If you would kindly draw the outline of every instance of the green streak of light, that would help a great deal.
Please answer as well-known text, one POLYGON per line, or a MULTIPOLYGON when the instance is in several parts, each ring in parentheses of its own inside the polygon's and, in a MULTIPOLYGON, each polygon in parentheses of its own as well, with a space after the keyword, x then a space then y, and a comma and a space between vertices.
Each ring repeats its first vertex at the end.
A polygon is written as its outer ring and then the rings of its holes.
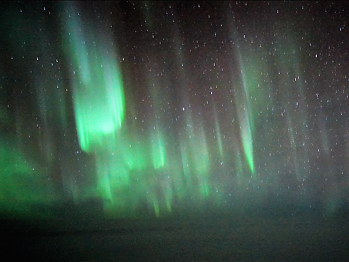
POLYGON ((69 55, 72 59, 72 77, 74 86, 73 91, 73 99, 79 142, 82 150, 89 152, 95 146, 100 147, 103 142, 103 136, 112 134, 121 127, 125 112, 125 104, 121 74, 115 59, 116 55, 112 46, 106 43, 112 43, 111 38, 106 34, 93 35, 93 30, 88 31, 83 28, 77 17, 72 15, 68 20, 67 24, 69 33, 68 39, 70 44, 69 55), (82 33, 87 32, 85 37, 82 33))
POLYGON ((251 129, 250 124, 246 110, 244 110, 244 113, 239 112, 240 117, 241 129, 241 134, 243 147, 246 159, 248 163, 251 172, 254 174, 254 163, 253 148, 252 133, 251 129), (244 116, 240 115, 244 114, 244 116))
POLYGON ((238 108, 238 112, 241 128, 241 135, 244 152, 250 170, 254 175, 254 169, 253 142, 253 133, 255 130, 254 122, 253 109, 251 102, 251 98, 250 91, 257 87, 258 80, 255 70, 252 70, 253 66, 246 67, 243 62, 242 57, 240 52, 238 50, 239 62, 242 76, 243 88, 242 92, 235 91, 237 98, 241 100, 241 101, 237 103, 241 108, 238 108))

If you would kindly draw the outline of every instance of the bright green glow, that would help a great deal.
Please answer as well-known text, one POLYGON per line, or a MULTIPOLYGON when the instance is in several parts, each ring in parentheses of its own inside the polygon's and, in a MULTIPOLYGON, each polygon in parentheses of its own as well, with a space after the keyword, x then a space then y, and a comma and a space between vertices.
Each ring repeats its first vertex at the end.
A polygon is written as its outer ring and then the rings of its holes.
POLYGON ((251 97, 250 91, 257 87, 257 80, 255 76, 256 74, 253 69, 253 65, 248 67, 245 66, 242 59, 241 53, 238 50, 239 61, 241 69, 242 74, 243 90, 239 91, 234 91, 237 96, 238 113, 240 124, 240 131, 244 153, 250 170, 254 175, 254 167, 253 144, 253 133, 255 129, 253 112, 252 111, 254 108, 251 101, 252 95, 251 97))
POLYGON ((104 63, 110 70, 104 70, 101 68, 95 68, 93 80, 86 82, 81 81, 82 84, 77 84, 74 89, 74 104, 79 141, 81 148, 85 151, 89 151, 92 144, 101 145, 104 135, 112 134, 120 128, 124 115, 124 97, 123 95, 121 79, 118 74, 116 67, 112 68, 112 63, 104 63), (104 78, 100 78, 101 74, 104 78))
POLYGON ((122 80, 119 68, 116 62, 116 55, 112 46, 106 43, 112 43, 111 38, 106 35, 93 35, 90 30, 85 30, 79 22, 77 17, 74 16, 67 21, 69 35, 70 45, 70 54, 72 57, 72 70, 74 70, 72 77, 74 82, 74 95, 73 97, 76 121, 80 145, 83 150, 88 152, 95 146, 99 147, 104 144, 103 137, 114 133, 121 127, 125 112, 125 105, 122 80), (85 32, 91 32, 85 36, 82 34, 85 32))
POLYGON ((239 112, 240 117, 241 129, 241 134, 243 147, 245 155, 246 158, 251 172, 254 173, 254 166, 253 147, 252 134, 251 129, 246 110, 242 111, 244 112, 239 112))
MULTIPOLYGON (((235 90, 235 94, 237 99, 237 111, 239 119, 240 127, 240 135, 241 137, 244 154, 248 164, 250 170, 254 175, 254 164, 253 143, 253 137, 251 125, 251 117, 250 119, 251 114, 249 110, 248 103, 246 102, 246 98, 245 96, 240 94, 240 92, 236 91, 235 90)), ((243 95, 245 92, 244 90, 243 95)))
POLYGON ((67 29, 69 44, 69 48, 68 53, 72 60, 73 99, 79 143, 82 150, 95 154, 97 182, 96 189, 97 194, 109 202, 109 206, 114 204, 119 205, 123 200, 118 198, 115 204, 115 194, 130 183, 130 170, 141 165, 140 161, 136 160, 134 153, 139 154, 139 152, 129 148, 126 140, 122 139, 120 130, 122 126, 125 114, 125 99, 123 89, 122 77, 116 61, 116 54, 114 48, 112 38, 107 32, 101 33, 93 28, 85 29, 80 22, 75 10, 69 10, 71 14, 67 19, 67 29))

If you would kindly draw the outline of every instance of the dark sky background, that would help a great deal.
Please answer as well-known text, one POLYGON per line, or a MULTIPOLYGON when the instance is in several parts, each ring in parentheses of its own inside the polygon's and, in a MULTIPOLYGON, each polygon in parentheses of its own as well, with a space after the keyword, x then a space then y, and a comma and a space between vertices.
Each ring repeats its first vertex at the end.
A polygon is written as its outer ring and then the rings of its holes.
POLYGON ((171 212, 176 206, 189 205, 200 207, 206 203, 225 208, 289 200, 309 207, 319 200, 329 211, 348 196, 348 154, 349 48, 348 5, 344 2, 205 2, 140 2, 136 1, 92 2, 12 2, 0 3, 0 135, 1 151, 0 195, 5 211, 15 203, 21 209, 35 203, 49 204, 60 200, 79 202, 95 197, 104 199, 106 212, 131 215, 136 214, 139 207, 147 206, 155 215, 171 212), (122 81, 121 89, 115 84, 122 81))

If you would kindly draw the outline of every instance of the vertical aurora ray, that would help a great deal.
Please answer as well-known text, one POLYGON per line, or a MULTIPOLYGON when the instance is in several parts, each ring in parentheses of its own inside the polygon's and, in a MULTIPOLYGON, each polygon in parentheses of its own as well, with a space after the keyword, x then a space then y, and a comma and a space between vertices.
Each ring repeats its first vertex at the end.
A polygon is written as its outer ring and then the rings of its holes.
MULTIPOLYGON (((249 166, 250 171, 254 176, 255 170, 254 149, 253 142, 256 135, 256 125, 264 120, 260 118, 260 113, 264 110, 266 104, 272 96, 272 90, 270 86, 262 83, 266 81, 261 77, 264 75, 268 75, 268 70, 267 72, 268 65, 260 52, 256 52, 251 43, 251 48, 244 47, 240 48, 236 48, 236 54, 240 70, 240 78, 242 83, 234 88, 237 108, 241 129, 241 136, 244 153, 249 166), (243 88, 236 88, 241 85, 243 88)), ((265 52, 267 50, 261 49, 265 52)))
POLYGON ((85 151, 89 152, 95 146, 103 146, 103 137, 114 133, 121 127, 125 112, 125 102, 121 75, 116 60, 116 54, 112 45, 107 43, 113 43, 108 34, 94 34, 93 30, 87 30, 84 28, 76 15, 76 10, 73 9, 69 11, 73 14, 67 20, 67 29, 69 37, 69 56, 72 57, 72 76, 74 87, 74 92, 73 96, 76 121, 80 146, 85 151))
POLYGON ((165 156, 165 149, 163 137, 161 135, 158 129, 160 129, 155 127, 156 130, 152 131, 155 132, 151 134, 152 140, 151 138, 152 158, 152 162, 153 168, 157 169, 163 167, 165 164, 166 157, 165 156))
POLYGON ((150 134, 151 146, 152 160, 152 164, 153 168, 158 169, 165 166, 166 160, 166 155, 165 138, 163 134, 163 129, 161 125, 162 114, 161 107, 162 109, 161 102, 161 98, 160 91, 158 87, 160 83, 155 83, 151 80, 148 80, 149 84, 150 93, 153 101, 152 100, 153 121, 154 125, 151 127, 150 134))
POLYGON ((80 146, 83 151, 94 154, 96 159, 97 187, 98 194, 103 198, 113 204, 113 192, 124 185, 129 183, 129 171, 126 167, 124 162, 120 162, 114 155, 121 157, 120 149, 115 145, 122 140, 118 135, 125 116, 125 99, 123 89, 123 83, 119 67, 116 60, 117 58, 111 35, 107 30, 97 29, 91 22, 89 30, 83 25, 77 10, 72 3, 67 3, 66 31, 64 33, 67 37, 68 55, 71 59, 72 65, 71 65, 73 89, 73 101, 78 137, 80 146))
POLYGON ((246 109, 242 110, 238 110, 240 124, 241 126, 241 135, 243 148, 244 152, 250 171, 251 171, 253 175, 255 170, 254 166, 253 145, 252 137, 252 133, 250 124, 246 110, 246 109))
MULTIPOLYGON (((238 117, 240 125, 240 134, 242 142, 243 150, 251 173, 254 175, 255 171, 254 163, 253 142, 253 134, 255 130, 255 124, 253 112, 254 108, 251 101, 253 96, 250 93, 251 90, 255 90, 257 85, 257 79, 255 79, 254 68, 256 65, 250 63, 246 66, 243 59, 244 57, 240 49, 235 47, 238 62, 240 69, 240 76, 242 83, 242 88, 233 87, 235 96, 238 117)), ((230 30, 231 35, 237 40, 239 47, 239 42, 238 37, 236 37, 237 34, 231 23, 230 30)), ((247 54, 248 58, 244 59, 249 62, 249 58, 253 61, 252 54, 247 54)))
POLYGON ((240 134, 242 142, 243 150, 250 170, 253 175, 254 173, 254 165, 253 142, 253 135, 251 126, 253 126, 251 123, 252 119, 250 118, 251 114, 245 96, 244 96, 240 99, 241 96, 238 91, 235 90, 236 98, 237 96, 238 100, 243 102, 237 102, 237 112, 240 125, 240 134))
POLYGON ((106 72, 99 68, 96 68, 96 76, 93 81, 88 82, 80 84, 76 84, 74 90, 74 104, 76 119, 79 140, 81 148, 85 151, 90 151, 93 145, 102 146, 103 142, 103 136, 115 133, 121 126, 124 115, 124 100, 121 80, 116 69, 112 75, 111 72, 106 72), (110 76, 104 75, 106 73, 111 74, 110 76), (102 74, 103 78, 98 77, 102 74))

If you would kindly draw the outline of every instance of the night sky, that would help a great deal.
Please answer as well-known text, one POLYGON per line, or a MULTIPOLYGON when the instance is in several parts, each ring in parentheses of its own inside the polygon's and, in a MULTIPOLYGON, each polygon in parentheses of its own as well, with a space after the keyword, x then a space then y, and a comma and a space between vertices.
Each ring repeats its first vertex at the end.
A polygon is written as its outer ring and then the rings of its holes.
POLYGON ((349 107, 349 6, 344 2, 136 2, 128 1, 102 2, 12 2, 0 4, 0 209, 14 214, 30 212, 33 206, 68 202, 77 204, 92 199, 102 199, 105 215, 136 216, 146 210, 152 216, 163 216, 181 208, 191 209, 249 207, 288 202, 310 209, 320 202, 326 213, 335 212, 343 202, 348 200, 349 178, 348 149, 349 107))

